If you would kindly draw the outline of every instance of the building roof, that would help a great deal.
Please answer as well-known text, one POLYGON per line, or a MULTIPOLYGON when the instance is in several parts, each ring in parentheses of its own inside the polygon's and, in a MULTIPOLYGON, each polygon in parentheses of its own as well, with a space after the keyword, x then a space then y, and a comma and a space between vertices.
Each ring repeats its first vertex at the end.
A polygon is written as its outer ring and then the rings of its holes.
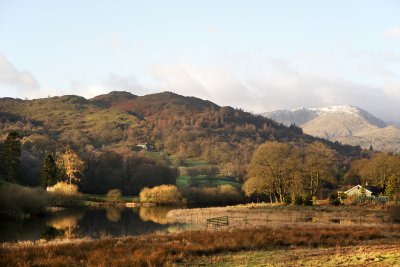
POLYGON ((361 185, 357 185, 348 190, 343 193, 347 193, 345 194, 349 193, 351 191, 360 189, 361 191, 361 188, 365 188, 366 191, 372 194, 373 192, 369 190, 365 187, 364 187, 361 185))

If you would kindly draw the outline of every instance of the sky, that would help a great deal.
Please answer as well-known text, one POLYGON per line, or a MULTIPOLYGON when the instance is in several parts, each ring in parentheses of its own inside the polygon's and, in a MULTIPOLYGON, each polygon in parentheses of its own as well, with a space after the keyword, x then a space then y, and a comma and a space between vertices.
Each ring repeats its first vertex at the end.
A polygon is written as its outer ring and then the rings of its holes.
POLYGON ((228 105, 257 113, 279 109, 348 104, 358 106, 387 121, 400 121, 400 1, 372 0, 257 1, 215 0, 112 1, 92 0, 79 1, 11 0, 0 0, 0 97, 13 97, 28 99, 69 94, 81 95, 87 98, 112 91, 128 91, 137 95, 169 91, 184 95, 210 100, 222 106, 228 105))

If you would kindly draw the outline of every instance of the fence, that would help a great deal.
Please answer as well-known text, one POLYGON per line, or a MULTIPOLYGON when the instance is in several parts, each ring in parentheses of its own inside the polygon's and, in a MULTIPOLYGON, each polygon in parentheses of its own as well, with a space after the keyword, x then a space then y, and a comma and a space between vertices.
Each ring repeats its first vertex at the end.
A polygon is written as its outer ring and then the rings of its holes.
POLYGON ((216 217, 207 219, 207 228, 210 225, 215 226, 213 227, 228 226, 229 224, 229 217, 227 216, 223 216, 221 217, 216 217))

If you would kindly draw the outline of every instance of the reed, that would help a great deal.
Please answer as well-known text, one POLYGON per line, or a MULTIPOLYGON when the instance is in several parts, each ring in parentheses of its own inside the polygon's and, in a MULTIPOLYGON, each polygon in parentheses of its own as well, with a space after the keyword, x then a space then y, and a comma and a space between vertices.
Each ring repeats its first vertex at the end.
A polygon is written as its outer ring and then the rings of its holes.
MULTIPOLYGON (((175 234, 153 235, 138 237, 115 238, 87 241, 48 243, 41 244, 37 242, 33 242, 19 246, 18 244, 4 244, 0 249, 0 266, 116 266, 158 266, 171 265, 201 256, 208 256, 220 253, 259 250, 271 250, 292 247, 307 247, 311 248, 324 247, 353 246, 374 240, 379 241, 400 230, 400 226, 375 226, 371 227, 361 226, 330 226, 322 227, 301 226, 293 227, 270 228, 266 227, 253 229, 206 231, 188 231, 175 234)), ((397 235, 390 238, 399 239, 397 235)))

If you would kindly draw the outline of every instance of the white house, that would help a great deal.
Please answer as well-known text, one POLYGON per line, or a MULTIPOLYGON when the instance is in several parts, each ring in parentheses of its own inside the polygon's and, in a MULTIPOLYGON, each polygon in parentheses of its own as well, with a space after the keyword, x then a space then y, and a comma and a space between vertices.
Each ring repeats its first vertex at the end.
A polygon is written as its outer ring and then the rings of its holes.
POLYGON ((371 197, 373 194, 373 192, 364 187, 360 185, 357 185, 343 193, 347 196, 359 196, 364 195, 368 197, 371 197))

